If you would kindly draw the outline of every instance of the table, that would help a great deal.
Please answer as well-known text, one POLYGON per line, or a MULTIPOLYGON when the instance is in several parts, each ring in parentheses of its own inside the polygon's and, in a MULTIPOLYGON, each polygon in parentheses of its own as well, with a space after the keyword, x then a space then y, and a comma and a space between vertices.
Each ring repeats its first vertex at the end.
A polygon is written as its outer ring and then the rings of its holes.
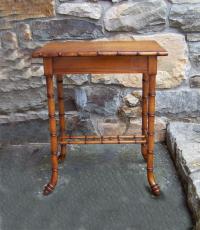
POLYGON ((55 42, 51 42, 36 50, 32 54, 32 58, 43 58, 44 72, 46 79, 47 96, 48 102, 49 124, 51 148, 51 157, 52 171, 50 181, 44 187, 43 194, 48 195, 53 191, 57 183, 58 177, 58 163, 64 161, 67 151, 67 144, 123 144, 134 143, 141 144, 141 152, 145 161, 147 162, 147 177, 151 190, 154 195, 160 195, 160 190, 159 186, 156 182, 154 172, 154 131, 155 109, 155 91, 157 68, 157 57, 168 55, 167 51, 160 46, 156 41, 147 40, 143 41, 77 41, 55 42), (102 73, 106 74, 113 73, 142 73, 142 126, 141 133, 133 133, 133 135, 123 136, 70 136, 65 133, 65 114, 63 92, 63 74, 84 74, 86 73, 102 73), (59 118, 59 135, 57 131, 55 108, 54 89, 53 76, 55 76, 57 87, 57 94, 59 118))

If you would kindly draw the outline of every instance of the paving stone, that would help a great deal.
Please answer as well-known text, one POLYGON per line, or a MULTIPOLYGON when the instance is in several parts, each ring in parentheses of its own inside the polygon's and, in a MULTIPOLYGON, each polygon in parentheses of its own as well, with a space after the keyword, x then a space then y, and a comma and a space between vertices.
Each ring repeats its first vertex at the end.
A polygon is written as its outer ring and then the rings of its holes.
POLYGON ((27 144, 19 146, 9 146, 0 148, 0 170, 1 180, 0 184, 1 198, 0 206, 1 226, 2 230, 13 229, 27 229, 31 230, 35 229, 62 230, 66 229, 75 230, 88 229, 103 230, 119 230, 140 229, 144 230, 155 229, 169 229, 184 230, 193 228, 191 218, 185 203, 185 198, 178 177, 165 147, 161 145, 156 145, 156 149, 155 172, 162 191, 161 196, 156 198, 150 194, 146 174, 146 165, 142 158, 140 151, 140 147, 136 145, 84 145, 86 146, 74 145, 68 146, 68 156, 64 164, 59 164, 59 177, 57 186, 53 193, 47 197, 42 195, 42 189, 50 177, 51 170, 49 145, 33 144, 27 144))
MULTIPOLYGON (((188 203, 195 219, 196 223, 198 223, 200 219, 200 182, 199 177, 200 179, 200 140, 200 124, 191 123, 175 122, 171 122, 167 128, 167 144, 170 150, 170 152, 179 172, 180 176, 183 181, 184 187, 188 197, 188 203)), ((197 230, 199 229, 196 227, 197 230)))

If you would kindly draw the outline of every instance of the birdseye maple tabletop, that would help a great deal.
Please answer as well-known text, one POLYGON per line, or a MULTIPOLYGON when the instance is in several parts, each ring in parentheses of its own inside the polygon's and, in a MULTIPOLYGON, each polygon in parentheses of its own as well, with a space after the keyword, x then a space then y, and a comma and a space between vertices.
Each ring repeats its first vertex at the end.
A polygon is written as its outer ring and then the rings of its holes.
POLYGON ((68 56, 88 56, 109 55, 113 56, 118 55, 146 55, 167 56, 168 52, 155 41, 147 40, 149 41, 143 41, 76 41, 56 42, 52 42, 48 43, 41 48, 38 49, 32 53, 32 57, 36 58, 37 57, 47 57, 68 56))
POLYGON ((141 153, 147 164, 147 177, 151 190, 154 195, 160 195, 160 189, 156 181, 154 173, 154 136, 155 106, 157 63, 157 56, 167 56, 168 52, 155 41, 146 41, 77 41, 55 42, 51 42, 38 49, 32 53, 32 57, 36 58, 40 57, 43 58, 44 72, 46 79, 47 96, 49 117, 49 126, 51 141, 51 156, 52 172, 50 180, 44 187, 43 195, 48 195, 55 189, 58 179, 58 163, 63 162, 67 154, 67 148, 68 144, 141 144, 141 153), (127 135, 105 136, 107 135, 95 136, 88 135, 80 136, 66 135, 66 124, 64 103, 63 80, 63 76, 68 73, 73 74, 77 73, 81 74, 86 73, 142 73, 142 117, 142 128, 138 131, 134 130, 133 135, 127 135), (56 89, 57 90, 59 129, 57 129, 56 114, 55 116, 56 109, 54 95, 55 88, 53 78, 55 77, 57 86, 56 89))

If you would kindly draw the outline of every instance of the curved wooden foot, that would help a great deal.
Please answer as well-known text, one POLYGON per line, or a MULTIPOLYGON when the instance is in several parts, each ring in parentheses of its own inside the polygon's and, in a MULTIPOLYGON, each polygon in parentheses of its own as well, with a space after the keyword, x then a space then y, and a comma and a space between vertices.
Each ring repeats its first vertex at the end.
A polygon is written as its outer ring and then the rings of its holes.
POLYGON ((148 170, 147 172, 148 176, 147 174, 149 184, 151 189, 152 194, 156 196, 159 196, 160 194, 160 188, 159 186, 155 181, 154 173, 151 171, 149 172, 148 170))
POLYGON ((156 196, 159 196, 160 194, 160 188, 158 184, 153 184, 155 185, 151 185, 151 189, 152 193, 156 196))
POLYGON ((48 195, 53 192, 53 191, 55 187, 56 186, 54 186, 50 183, 49 183, 44 186, 43 195, 48 195))

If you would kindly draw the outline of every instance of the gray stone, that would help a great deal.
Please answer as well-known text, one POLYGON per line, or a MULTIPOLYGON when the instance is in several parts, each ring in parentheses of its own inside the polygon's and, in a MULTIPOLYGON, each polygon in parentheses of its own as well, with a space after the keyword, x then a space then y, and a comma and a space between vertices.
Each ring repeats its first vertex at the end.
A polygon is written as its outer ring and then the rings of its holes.
POLYGON ((57 11, 58 14, 70 15, 73 16, 86 18, 99 19, 101 16, 101 10, 102 12, 101 5, 98 3, 90 3, 84 2, 82 3, 64 3, 58 6, 57 11))
POLYGON ((178 170, 181 178, 183 181, 185 190, 187 194, 188 202, 190 208, 193 213, 194 218, 196 223, 199 223, 200 219, 200 180, 199 182, 200 175, 199 171, 200 171, 200 125, 193 123, 171 122, 167 127, 167 144, 169 148, 178 170))
POLYGON ((200 88, 200 75, 198 75, 190 77, 189 81, 190 83, 190 87, 193 88, 200 88))
POLYGON ((113 115, 117 113, 117 110, 119 106, 119 96, 120 90, 117 88, 106 86, 87 86, 76 89, 76 102, 78 106, 81 110, 83 110, 87 111, 91 113, 95 113, 103 115, 113 115))
POLYGON ((192 4, 193 3, 200 3, 200 0, 168 0, 172 3, 183 4, 188 3, 192 4))
MULTIPOLYGON (((151 196, 146 176, 146 162, 143 161, 139 145, 69 145, 67 158, 64 164, 59 164, 59 177, 57 186, 52 195, 46 197, 42 195, 42 191, 43 185, 48 181, 51 171, 49 144, 28 144, 17 146, 9 145, 0 147, 1 200, 0 205, 2 224, 2 230, 36 230, 109 230, 129 230, 138 229, 145 230, 149 229, 154 230, 188 230, 192 228, 192 223, 190 215, 185 203, 185 197, 177 174, 170 159, 169 155, 165 146, 159 144, 155 146, 155 166, 156 178, 161 187, 162 195, 158 198, 151 196), (52 217, 51 221, 48 220, 52 217)), ((40 129, 47 126, 40 126, 40 123, 30 123, 26 126, 18 127, 20 131, 23 129, 28 133, 34 137, 40 129)), ((41 134, 46 135, 43 129, 41 134)), ((5 128, 0 130, 1 133, 5 128)))
POLYGON ((200 69, 200 63, 199 65, 200 61, 200 42, 189 42, 188 45, 190 54, 189 58, 190 56, 190 59, 192 66, 198 69, 199 71, 200 69))
POLYGON ((107 135, 116 136, 118 133, 118 135, 122 135, 125 133, 126 129, 126 123, 118 118, 117 116, 112 116, 114 115, 104 117, 100 115, 92 113, 90 117, 91 120, 93 125, 97 131, 98 135, 107 135))
POLYGON ((200 91, 198 90, 192 89, 194 90, 183 90, 179 91, 175 90, 171 91, 157 91, 156 100, 156 109, 157 113, 164 115, 172 115, 176 116, 176 118, 183 116, 187 116, 191 117, 195 116, 199 116, 200 112, 200 91))
POLYGON ((181 28, 183 31, 188 32, 199 32, 200 30, 200 4, 182 4, 184 5, 177 4, 172 5, 172 6, 169 18, 170 20, 170 26, 175 27, 181 28))
POLYGON ((132 94, 127 94, 129 95, 126 95, 123 99, 126 104, 130 107, 134 107, 138 105, 140 100, 138 99, 140 98, 138 98, 132 94))
POLYGON ((32 40, 32 34, 30 29, 30 25, 28 24, 22 23, 20 23, 16 25, 16 28, 19 33, 18 32, 18 37, 21 42, 28 42, 32 40))
POLYGON ((105 13, 104 22, 106 30, 111 31, 131 31, 135 32, 150 31, 158 31, 164 29, 166 21, 167 13, 167 6, 164 0, 149 0, 142 2, 127 2, 116 5, 112 7, 105 13))
POLYGON ((64 84, 80 85, 84 85, 83 84, 88 82, 88 75, 86 74, 78 75, 80 74, 69 74, 65 76, 64 79, 64 84))
POLYGON ((187 34, 187 41, 192 42, 200 41, 200 33, 191 33, 187 34))
POLYGON ((29 49, 35 49, 40 47, 44 44, 42 44, 38 42, 33 40, 32 35, 31 29, 29 24, 23 23, 18 23, 15 25, 15 29, 17 32, 17 36, 19 41, 20 47, 29 49))
POLYGON ((17 92, 17 90, 27 90, 33 88, 41 88, 44 84, 45 86, 45 81, 44 77, 33 77, 29 79, 23 79, 13 80, 7 79, 1 80, 0 88, 0 92, 9 92, 13 91, 17 92))
MULTIPOLYGON (((155 120, 155 142, 165 142, 166 136, 166 125, 167 119, 163 117, 157 117, 156 115, 155 120)), ((125 134, 128 135, 132 135, 135 129, 136 130, 141 130, 142 124, 142 120, 141 118, 137 118, 135 119, 130 119, 130 123, 127 130, 125 134)))
POLYGON ((3 48, 6 49, 14 49, 18 48, 18 42, 16 34, 14 32, 6 31, 7 32, 3 32, 1 35, 1 43, 3 48))
POLYGON ((118 110, 118 113, 119 117, 123 119, 124 120, 131 119, 135 118, 133 119, 140 117, 141 115, 141 107, 137 106, 139 107, 130 107, 126 105, 122 105, 124 106, 120 106, 118 110))
POLYGON ((0 111, 1 115, 6 114, 18 112, 23 112, 31 110, 35 110, 40 109, 46 107, 46 92, 45 88, 38 88, 34 89, 35 88, 32 89, 16 91, 12 91, 7 93, 4 93, 6 92, 0 93, 0 111))
POLYGON ((61 19, 57 20, 50 20, 46 21, 40 20, 36 20, 31 22, 31 27, 33 38, 37 40, 41 40, 62 39, 93 39, 104 36, 103 35, 102 28, 102 26, 82 19, 61 19))

